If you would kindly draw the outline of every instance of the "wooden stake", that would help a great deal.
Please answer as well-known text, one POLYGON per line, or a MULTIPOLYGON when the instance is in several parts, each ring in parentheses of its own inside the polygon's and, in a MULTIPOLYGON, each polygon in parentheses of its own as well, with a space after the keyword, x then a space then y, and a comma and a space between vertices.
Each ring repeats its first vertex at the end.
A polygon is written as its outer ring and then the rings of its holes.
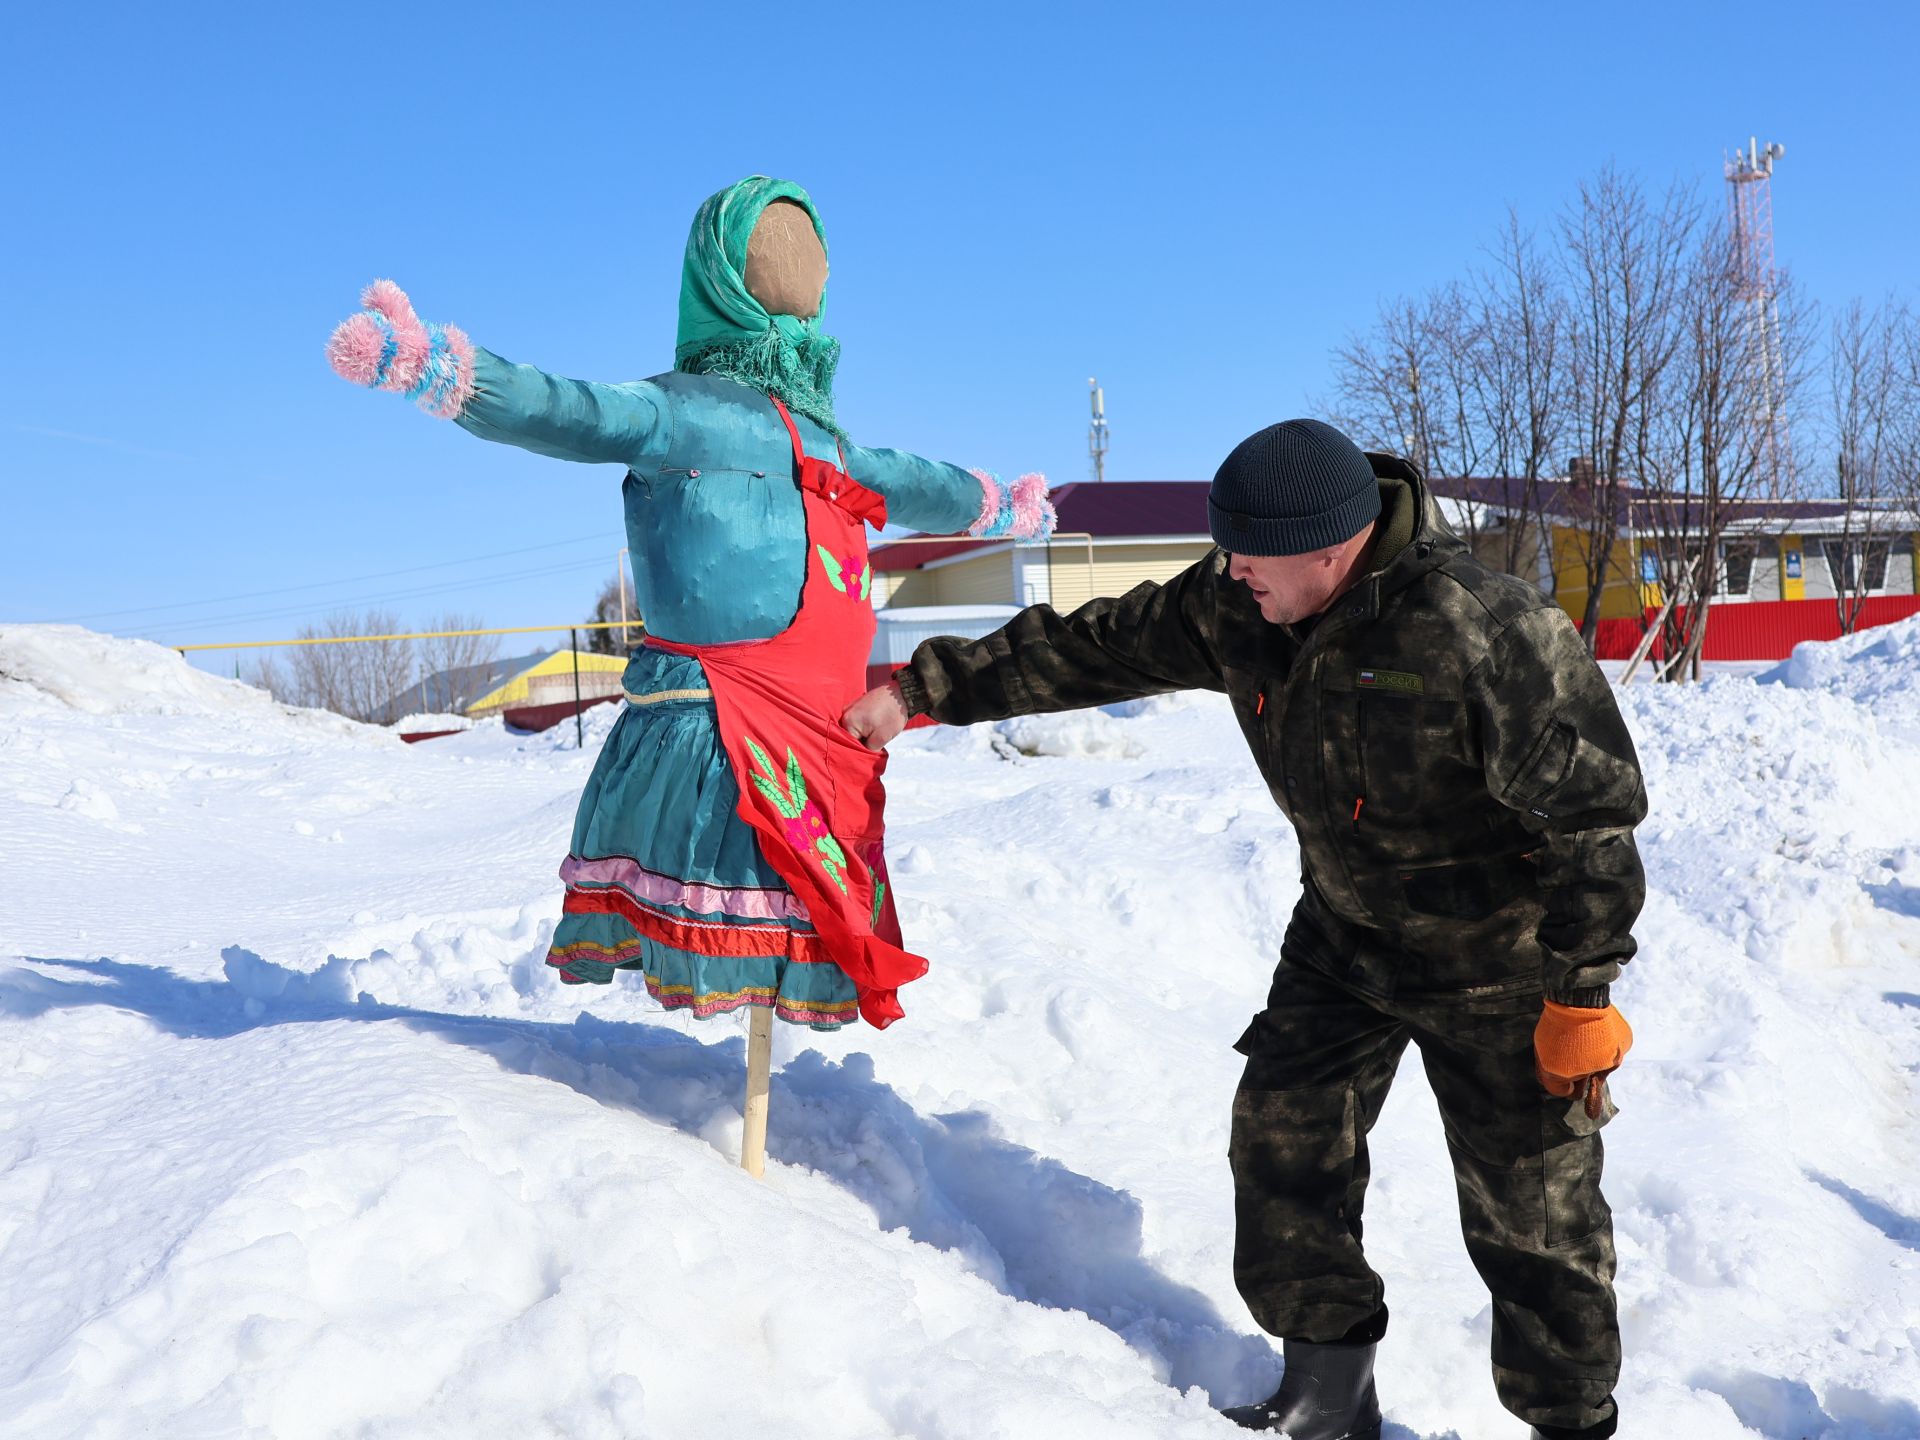
POLYGON ((771 1043, 773 1015, 770 1007, 756 1006, 752 1008, 749 1036, 742 1153, 741 1162, 743 1168, 756 1179, 763 1178, 769 1106, 771 1043))

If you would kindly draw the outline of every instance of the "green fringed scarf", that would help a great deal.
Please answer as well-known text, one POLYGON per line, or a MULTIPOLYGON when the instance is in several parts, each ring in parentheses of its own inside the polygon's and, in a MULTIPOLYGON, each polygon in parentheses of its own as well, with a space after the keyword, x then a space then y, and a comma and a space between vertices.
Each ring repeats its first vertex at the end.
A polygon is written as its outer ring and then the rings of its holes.
POLYGON ((790 199, 805 208, 824 247, 824 229, 807 191, 794 183, 754 175, 708 198, 695 216, 686 249, 680 297, 675 366, 677 371, 731 378, 784 401, 790 409, 819 423, 839 438, 845 438, 833 412, 832 386, 840 349, 838 341, 821 333, 819 315, 808 319, 770 314, 747 290, 744 279, 749 238, 767 203, 790 199))

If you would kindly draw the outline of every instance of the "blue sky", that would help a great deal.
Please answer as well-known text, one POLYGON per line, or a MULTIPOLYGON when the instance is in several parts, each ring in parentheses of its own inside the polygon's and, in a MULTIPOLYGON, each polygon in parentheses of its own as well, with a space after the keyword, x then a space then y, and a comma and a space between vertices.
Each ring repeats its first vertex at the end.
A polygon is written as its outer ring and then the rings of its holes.
POLYGON ((843 341, 839 412, 859 440, 1062 481, 1085 478, 1086 377, 1106 385, 1116 478, 1205 478, 1237 440, 1326 393, 1329 353, 1386 298, 1446 280, 1473 264, 1509 205, 1544 227, 1582 179, 1610 160, 1655 182, 1696 177, 1717 201, 1721 152, 1752 133, 1788 145, 1774 185, 1779 257, 1823 305, 1914 288, 1920 193, 1907 157, 1920 10, 1904 5, 1025 5, 812 7, 804 28, 772 6, 156 7, 38 7, 16 13, 0 64, 11 342, 0 356, 0 620, 68 619, 172 642, 283 637, 332 609, 381 599, 412 624, 452 607, 504 626, 581 616, 621 543, 617 468, 570 466, 486 443, 330 375, 320 347, 371 277, 397 278, 426 318, 459 323, 491 350, 565 374, 618 381, 669 367, 680 256, 690 215, 704 195, 749 172, 797 178, 822 206, 834 263, 827 327, 843 341))

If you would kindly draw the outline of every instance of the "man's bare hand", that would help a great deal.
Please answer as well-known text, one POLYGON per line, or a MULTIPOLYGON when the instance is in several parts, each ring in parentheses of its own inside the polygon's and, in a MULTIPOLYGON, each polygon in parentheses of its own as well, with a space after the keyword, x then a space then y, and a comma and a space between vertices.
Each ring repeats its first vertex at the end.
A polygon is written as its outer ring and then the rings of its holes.
POLYGON ((883 750, 906 726, 910 717, 899 685, 890 681, 870 691, 846 710, 842 720, 844 728, 871 750, 883 750))

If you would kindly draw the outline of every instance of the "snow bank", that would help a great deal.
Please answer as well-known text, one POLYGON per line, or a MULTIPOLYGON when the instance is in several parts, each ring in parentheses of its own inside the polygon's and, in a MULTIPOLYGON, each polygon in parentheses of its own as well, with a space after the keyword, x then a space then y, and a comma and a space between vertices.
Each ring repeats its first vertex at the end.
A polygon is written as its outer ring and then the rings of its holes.
POLYGON ((1117 723, 1124 720, 1171 715, 1197 708, 1227 714, 1227 702, 1220 694, 1193 692, 1076 711, 1016 717, 995 723, 962 728, 943 727, 912 733, 906 743, 920 745, 947 755, 997 756, 1001 758, 1132 759, 1146 754, 1143 728, 1117 723))
POLYGON ((611 701, 582 709, 578 729, 572 715, 543 730, 527 732, 509 728, 501 714, 470 722, 465 732, 427 742, 436 753, 502 760, 507 757, 555 757, 570 752, 597 752, 628 707, 620 701, 611 701))
POLYGON ((389 727, 396 733, 405 734, 464 731, 472 727, 476 722, 468 716, 454 713, 419 713, 405 716, 389 727))
MULTIPOLYGON (((92 714, 17 681, 0 687, 0 1082, 0 1402, 9 1435, 473 1436, 1187 1437, 1235 1435, 1209 1408, 1264 1394, 1278 1366, 1231 1286, 1232 1206, 1224 1157, 1237 1034, 1261 1002, 1298 886, 1299 852, 1217 695, 902 738, 888 775, 902 923, 933 966, 887 1033, 778 1030, 768 1182, 738 1172, 743 1027, 662 1014, 636 984, 566 989, 544 965, 574 802, 620 707, 529 737, 492 722, 426 746, 340 744, 274 725, 211 727, 196 713, 92 714)), ((1622 692, 1654 806, 1641 834, 1651 894, 1619 1000, 1637 1030, 1607 1139, 1626 1349, 1623 1440, 1852 1440, 1920 1434, 1920 820, 1911 799, 1920 762, 1891 658, 1862 656, 1812 690, 1730 677, 1622 692)), ((1379 1373, 1394 1440, 1518 1435, 1487 1378, 1490 1310, 1460 1244, 1446 1145, 1417 1058, 1409 1057, 1374 1135, 1366 1233, 1395 1311, 1379 1373)))
POLYGON ((1896 623, 1870 628, 1831 642, 1804 642, 1796 646, 1789 659, 1755 677, 1763 683, 1775 683, 1799 690, 1817 690, 1842 696, 1874 710, 1885 724, 1898 727, 1920 740, 1920 615, 1896 623))
MULTIPOLYGON (((8 1434, 37 1437, 229 1434, 307 1440, 344 1436, 733 1437, 1072 1435, 1201 1437, 1219 1432, 1204 1398, 1162 1385, 1120 1337, 1072 1310, 1019 1302, 990 1244, 947 1205, 917 1146, 954 1167, 990 1150, 909 1112, 856 1068, 810 1062, 786 1103, 772 1184, 748 1182, 733 1163, 740 1042, 711 1047, 644 1026, 532 1026, 367 1008, 345 1013, 284 993, 252 1014, 222 990, 155 971, 84 962, 6 979, 7 1012, 35 1017, 0 1088, 10 1101, 39 1089, 20 1074, 98 1074, 112 1083, 36 1096, 30 1148, 12 1148, 0 1179, 10 1323, 0 1345, 8 1434), (883 1198, 887 1212, 803 1161, 825 1147, 883 1198)), ((1099 1214, 1100 1186, 1046 1195, 1044 1162, 1017 1154, 968 1178, 1016 1184, 1007 1198, 1099 1214)), ((1096 1224, 1075 1263, 1112 1265, 1096 1224)))
POLYGON ((196 669, 179 653, 149 641, 122 639, 67 625, 6 625, 0 625, 0 709, 13 710, 52 701, 94 716, 170 716, 264 723, 345 737, 356 734, 371 739, 381 732, 329 713, 282 705, 259 689, 196 669))

